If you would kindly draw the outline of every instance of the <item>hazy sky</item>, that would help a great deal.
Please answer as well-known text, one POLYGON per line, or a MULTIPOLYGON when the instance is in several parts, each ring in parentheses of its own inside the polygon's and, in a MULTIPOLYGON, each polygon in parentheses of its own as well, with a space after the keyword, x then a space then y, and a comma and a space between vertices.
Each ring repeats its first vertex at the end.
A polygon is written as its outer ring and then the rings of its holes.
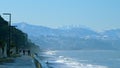
POLYGON ((84 25, 96 30, 102 30, 107 29, 120 28, 120 0, 0 0, 0 14, 5 13, 3 12, 8 12, 12 13, 12 21, 13 23, 22 22, 26 22, 32 24, 45 26, 52 27, 57 27, 69 25, 84 25))

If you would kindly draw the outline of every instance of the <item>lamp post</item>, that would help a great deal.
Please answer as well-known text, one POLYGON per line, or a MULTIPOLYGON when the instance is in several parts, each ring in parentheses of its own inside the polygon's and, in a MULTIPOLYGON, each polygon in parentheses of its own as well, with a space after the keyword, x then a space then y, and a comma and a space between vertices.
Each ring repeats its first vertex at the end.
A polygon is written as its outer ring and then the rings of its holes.
POLYGON ((8 26, 11 26, 11 13, 3 13, 3 15, 8 15, 9 17, 9 22, 8 26))
POLYGON ((10 55, 10 49, 11 37, 11 13, 3 13, 3 15, 5 15, 9 16, 8 27, 9 27, 8 31, 9 33, 8 37, 9 36, 8 40, 7 53, 8 58, 10 55))

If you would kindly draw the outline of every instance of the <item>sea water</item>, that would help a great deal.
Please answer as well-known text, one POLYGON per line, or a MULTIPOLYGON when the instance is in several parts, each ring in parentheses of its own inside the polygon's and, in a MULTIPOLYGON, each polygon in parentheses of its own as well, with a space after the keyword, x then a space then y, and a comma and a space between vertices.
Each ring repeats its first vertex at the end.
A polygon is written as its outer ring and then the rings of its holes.
POLYGON ((46 51, 40 52, 39 57, 42 61, 43 62, 47 65, 48 68, 120 68, 120 51, 110 50, 66 50, 52 51, 48 50, 50 51, 46 51))

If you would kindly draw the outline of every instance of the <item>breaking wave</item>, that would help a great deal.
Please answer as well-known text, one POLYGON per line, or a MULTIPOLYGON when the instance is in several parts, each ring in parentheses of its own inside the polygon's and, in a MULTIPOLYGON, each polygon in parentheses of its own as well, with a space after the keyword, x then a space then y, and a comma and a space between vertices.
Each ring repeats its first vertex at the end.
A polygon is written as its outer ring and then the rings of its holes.
MULTIPOLYGON (((49 59, 45 60, 46 65, 47 63, 48 68, 109 68, 106 66, 97 65, 84 63, 79 62, 76 60, 68 57, 60 56, 55 56, 55 53, 57 52, 53 51, 47 51, 49 52, 44 52, 49 55, 50 58, 50 54, 52 56, 51 59, 49 59), (54 56, 54 57, 53 58, 53 56, 54 56)), ((81 61, 90 61, 88 60, 78 60, 81 61)))

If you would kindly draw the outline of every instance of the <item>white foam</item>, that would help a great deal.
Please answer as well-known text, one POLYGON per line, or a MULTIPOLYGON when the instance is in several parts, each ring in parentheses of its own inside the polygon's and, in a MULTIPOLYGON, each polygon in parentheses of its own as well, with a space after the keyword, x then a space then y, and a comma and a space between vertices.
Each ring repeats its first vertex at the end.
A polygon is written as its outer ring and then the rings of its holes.
POLYGON ((56 51, 46 51, 45 54, 50 55, 55 55, 56 51))
POLYGON ((58 60, 54 61, 58 64, 59 62, 61 64, 66 64, 64 65, 63 66, 63 67, 61 66, 63 65, 57 65, 58 66, 60 67, 56 67, 56 66, 55 64, 54 68, 60 68, 64 68, 65 66, 66 65, 66 68, 109 68, 107 66, 95 65, 90 64, 80 63, 76 61, 74 61, 74 60, 70 58, 66 58, 63 56, 59 56, 58 60))
POLYGON ((79 60, 79 63, 78 61, 71 58, 66 57, 62 56, 59 56, 55 58, 55 55, 56 51, 48 51, 46 52, 45 53, 45 54, 53 56, 54 54, 54 58, 53 59, 55 60, 50 59, 52 60, 47 60, 48 64, 49 67, 56 68, 109 68, 106 66, 98 65, 88 64, 84 63, 80 63, 80 61, 90 61, 88 60, 79 60))
POLYGON ((75 62, 70 62, 72 63, 65 63, 72 68, 107 68, 109 67, 97 65, 87 64, 75 62))

